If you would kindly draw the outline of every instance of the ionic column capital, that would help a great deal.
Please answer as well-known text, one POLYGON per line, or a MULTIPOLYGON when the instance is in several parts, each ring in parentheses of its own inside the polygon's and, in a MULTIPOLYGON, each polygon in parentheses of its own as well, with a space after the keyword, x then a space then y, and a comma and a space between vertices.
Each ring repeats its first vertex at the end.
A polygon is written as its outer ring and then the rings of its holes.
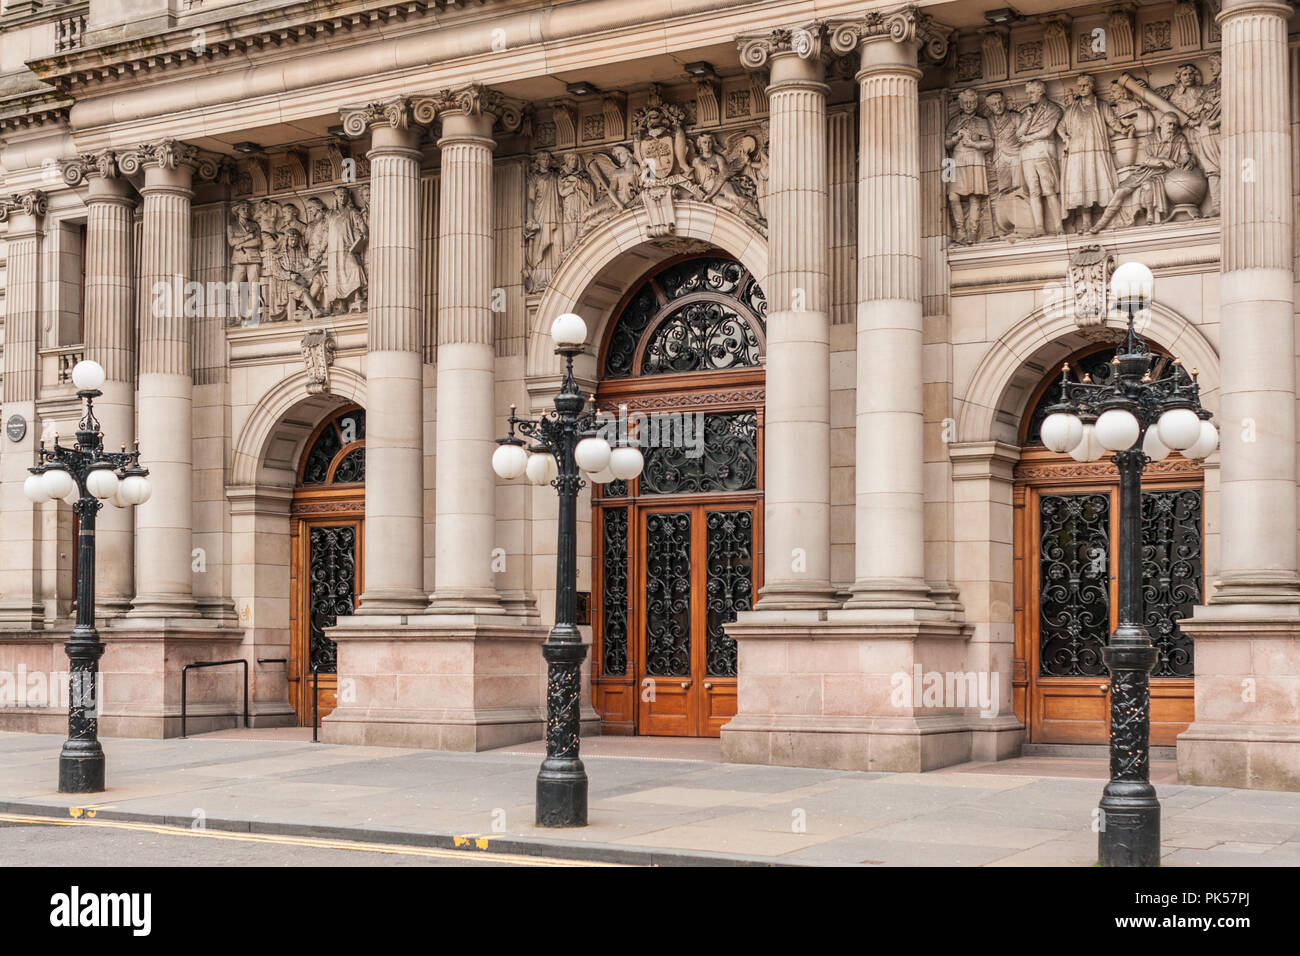
POLYGON ((11 214, 18 214, 27 216, 32 218, 34 227, 38 227, 40 219, 46 214, 48 207, 48 201, 47 194, 40 190, 34 189, 12 194, 6 197, 0 197, 0 222, 6 222, 11 214))
POLYGON ((413 101, 405 97, 397 97, 392 99, 355 106, 343 106, 340 111, 344 133, 354 139, 378 128, 384 128, 406 131, 413 127, 413 101))
POLYGON ((829 24, 831 50, 840 55, 861 51, 863 70, 881 69, 916 70, 916 58, 922 49, 930 60, 941 61, 946 57, 954 29, 936 20, 912 4, 890 11, 870 11, 863 16, 847 20, 832 20, 829 24))
POLYGON ((445 139, 449 131, 445 128, 448 120, 462 120, 454 124, 466 130, 482 130, 476 134, 489 138, 494 127, 508 133, 518 131, 522 125, 526 106, 524 102, 505 95, 494 89, 475 83, 416 97, 412 100, 414 120, 428 126, 437 121, 443 121, 445 139))
POLYGON ((203 181, 217 181, 228 164, 224 157, 201 150, 197 147, 172 138, 164 138, 153 142, 141 144, 133 149, 116 152, 115 159, 118 173, 123 176, 134 176, 143 171, 145 179, 145 189, 164 188, 188 190, 196 178, 203 181))
POLYGON ((823 61, 831 56, 827 26, 824 20, 814 20, 793 26, 758 32, 739 34, 736 39, 742 66, 748 70, 760 70, 768 68, 770 60, 784 56, 794 56, 802 59, 823 61))

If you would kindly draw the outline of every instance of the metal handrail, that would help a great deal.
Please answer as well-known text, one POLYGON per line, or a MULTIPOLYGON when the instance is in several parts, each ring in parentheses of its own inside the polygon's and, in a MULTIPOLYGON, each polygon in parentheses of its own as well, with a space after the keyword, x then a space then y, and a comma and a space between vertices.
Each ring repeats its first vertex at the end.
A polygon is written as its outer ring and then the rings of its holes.
MULTIPOLYGON (((243 710, 244 728, 248 730, 249 724, 248 660, 243 658, 220 661, 202 661, 184 665, 182 669, 182 678, 181 739, 186 738, 187 722, 187 684, 188 670, 192 668, 200 668, 239 664, 243 666, 244 704, 243 710)), ((219 714, 205 715, 214 717, 239 716, 239 711, 228 714, 219 714)))

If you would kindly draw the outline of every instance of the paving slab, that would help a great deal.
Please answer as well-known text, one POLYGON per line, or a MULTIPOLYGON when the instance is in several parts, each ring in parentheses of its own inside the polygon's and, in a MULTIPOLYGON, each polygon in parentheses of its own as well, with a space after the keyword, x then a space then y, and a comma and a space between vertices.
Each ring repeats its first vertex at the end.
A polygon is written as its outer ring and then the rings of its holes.
MULTIPOLYGON (((608 862, 890 866, 1093 866, 1098 838, 1090 829, 1102 782, 1074 773, 1054 773, 1049 756, 1020 762, 1018 772, 877 773, 723 764, 705 746, 652 743, 640 760, 634 738, 588 747, 589 827, 559 830, 536 827, 533 803, 540 744, 475 754, 327 745, 284 735, 223 733, 180 740, 106 739, 109 791, 84 797, 55 792, 59 738, 49 735, 0 733, 0 812, 77 819, 132 819, 189 828, 200 817, 210 829, 323 836, 360 842, 457 847, 608 862), (1028 765, 1043 769, 1042 775, 1023 772, 1028 765)), ((1163 806, 1163 865, 1300 866, 1300 794, 1208 788, 1157 783, 1163 806)))

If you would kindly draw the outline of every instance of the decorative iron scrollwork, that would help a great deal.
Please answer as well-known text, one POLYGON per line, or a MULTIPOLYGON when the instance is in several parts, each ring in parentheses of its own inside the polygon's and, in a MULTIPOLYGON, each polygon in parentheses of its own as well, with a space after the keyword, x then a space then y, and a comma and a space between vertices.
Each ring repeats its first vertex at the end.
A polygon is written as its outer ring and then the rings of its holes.
POLYGON ((1193 640, 1179 628, 1178 622, 1190 616, 1193 607, 1201 603, 1203 568, 1202 543, 1202 493, 1195 489, 1144 492, 1142 496, 1142 522, 1143 526, 1142 567, 1144 622, 1159 653, 1152 677, 1193 677, 1193 640))
POLYGON ((723 625, 736 620, 738 612, 752 610, 753 551, 752 547, 753 521, 750 511, 707 511, 706 518, 706 673, 711 677, 737 677, 737 646, 734 639, 725 633, 723 625))
POLYGON ((602 519, 603 560, 602 566, 601 609, 603 659, 602 663, 603 673, 608 676, 622 676, 627 672, 628 604, 628 508, 605 508, 602 519))
POLYGON ((1079 494, 1071 495, 1044 495, 1040 500, 1040 559, 1039 585, 1040 673, 1048 677, 1105 676, 1107 672, 1100 652, 1108 640, 1110 595, 1109 591, 1110 547, 1109 496, 1105 494, 1079 494))
POLYGON ((365 482, 364 447, 346 447, 365 438, 365 410, 356 408, 339 413, 323 427, 308 453, 302 476, 302 484, 336 484, 365 482))
POLYGON ((762 290, 744 266, 734 260, 709 256, 681 261, 648 280, 633 294, 614 327, 605 361, 604 375, 610 378, 759 366, 765 332, 766 299, 762 290), (649 337, 642 348, 642 340, 648 333, 649 337))
POLYGON ((652 513, 646 516, 645 619, 646 635, 646 674, 658 677, 689 677, 691 660, 691 517, 688 512, 652 513))
POLYGON ((757 438, 757 414, 752 412, 706 414, 703 418, 703 439, 690 445, 679 443, 650 447, 645 450, 645 466, 639 485, 641 495, 744 491, 756 488, 758 469, 757 438))
POLYGON ((323 674, 337 671, 337 645, 324 634, 324 629, 335 625, 338 617, 349 615, 353 612, 356 576, 356 534, 353 525, 312 527, 309 532, 309 549, 308 572, 309 604, 308 665, 323 674))

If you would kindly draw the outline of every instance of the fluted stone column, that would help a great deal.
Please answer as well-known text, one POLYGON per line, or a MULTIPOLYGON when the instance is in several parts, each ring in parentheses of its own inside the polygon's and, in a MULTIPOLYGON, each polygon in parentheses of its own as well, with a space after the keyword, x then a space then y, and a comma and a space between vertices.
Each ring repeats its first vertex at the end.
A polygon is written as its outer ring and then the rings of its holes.
POLYGON ((1296 78, 1290 71, 1287 34, 1290 5, 1266 0, 1226 0, 1218 17, 1222 34, 1221 328, 1220 577, 1210 604, 1181 625, 1195 642, 1195 722, 1178 739, 1180 780, 1199 784, 1280 789, 1300 789, 1300 582, 1297 577, 1296 508, 1296 400, 1292 177, 1293 142, 1290 130, 1290 92, 1296 78))
MULTIPOLYGON (((131 251, 133 240, 134 190, 119 174, 112 152, 84 158, 84 168, 87 181, 87 235, 85 257, 84 358, 100 363, 107 376, 95 409, 108 443, 130 443, 136 436, 135 409, 135 298, 131 251)), ((134 510, 105 507, 97 517, 96 612, 102 616, 117 616, 129 610, 134 594, 134 510)))
POLYGON ((741 60, 749 69, 769 68, 770 161, 767 200, 769 252, 765 291, 768 298, 765 430, 767 446, 777 452, 766 455, 764 485, 765 582, 758 609, 817 608, 834 604, 830 578, 830 424, 828 214, 826 99, 829 89, 824 80, 825 27, 815 24, 740 39, 741 60))
POLYGON ((367 411, 365 514, 365 586, 357 614, 408 614, 422 612, 429 602, 423 574, 423 374, 419 243, 420 129, 412 124, 410 104, 398 99, 374 110, 345 112, 345 129, 355 136, 367 125, 371 133, 370 265, 366 407, 367 411))
POLYGON ((435 590, 431 605, 436 610, 463 609, 493 610, 501 607, 491 565, 495 517, 496 478, 490 465, 494 444, 494 316, 491 307, 494 248, 492 190, 494 140, 491 133, 499 114, 490 108, 498 100, 494 92, 475 87, 447 99, 438 109, 442 130, 438 143, 441 153, 438 265, 438 316, 435 590))
POLYGON ((924 561, 922 267, 919 142, 918 51, 923 42, 946 43, 946 34, 934 29, 927 17, 909 8, 884 17, 838 26, 831 40, 839 52, 860 51, 861 67, 857 75, 860 91, 856 457, 856 578, 847 608, 930 608, 924 561))
POLYGON ((1221 577, 1214 603, 1300 603, 1296 538, 1277 529, 1296 527, 1295 387, 1294 344, 1293 206, 1287 35, 1288 3, 1226 1, 1221 15, 1224 65, 1222 76, 1222 250, 1220 296, 1221 418, 1224 428, 1221 456, 1221 577))
POLYGON ((21 416, 26 422, 26 432, 18 442, 3 434, 3 453, 0 457, 0 544, 3 554, 0 564, 0 626, 19 628, 40 627, 43 617, 39 596, 39 544, 40 510, 23 494, 23 485, 35 460, 35 449, 42 432, 34 410, 37 388, 41 223, 46 210, 46 196, 37 190, 0 199, 0 214, 7 216, 7 264, 3 382, 3 419, 21 416))
POLYGON ((124 173, 144 168, 143 215, 139 295, 142 299, 138 395, 138 423, 142 463, 149 469, 154 492, 148 502, 136 508, 136 591, 132 616, 155 618, 198 617, 192 587, 192 388, 192 319, 185 315, 183 290, 190 264, 192 178, 199 161, 196 148, 167 139, 118 158, 124 173))

